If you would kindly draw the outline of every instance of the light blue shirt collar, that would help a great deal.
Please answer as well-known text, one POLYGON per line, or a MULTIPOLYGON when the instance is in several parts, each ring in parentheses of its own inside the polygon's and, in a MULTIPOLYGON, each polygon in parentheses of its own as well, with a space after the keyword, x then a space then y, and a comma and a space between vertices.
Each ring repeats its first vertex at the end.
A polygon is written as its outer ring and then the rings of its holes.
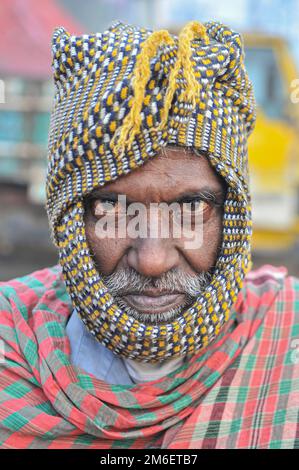
POLYGON ((82 368, 87 372, 92 374, 98 378, 110 384, 125 385, 130 385, 134 384, 128 372, 122 359, 106 348, 94 338, 92 334, 87 329, 75 310, 74 310, 70 317, 66 327, 66 333, 69 339, 71 348, 71 360, 73 364, 82 368))
POLYGON ((121 385, 132 385, 144 382, 156 380, 167 375, 180 367, 184 363, 184 358, 174 358, 157 364, 143 363, 139 363, 136 361, 122 358, 115 354, 100 343, 96 339, 87 329, 74 308, 66 327, 66 333, 69 339, 71 348, 71 360, 73 364, 85 370, 85 371, 110 384, 121 385))

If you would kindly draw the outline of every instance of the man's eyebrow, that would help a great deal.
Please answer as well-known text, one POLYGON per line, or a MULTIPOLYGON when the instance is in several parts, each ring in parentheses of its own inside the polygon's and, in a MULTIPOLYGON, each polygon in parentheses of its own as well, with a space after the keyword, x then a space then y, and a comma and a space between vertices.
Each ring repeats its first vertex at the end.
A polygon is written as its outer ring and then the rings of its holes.
MULTIPOLYGON (((188 199, 201 198, 205 200, 209 200, 213 202, 222 202, 225 196, 226 192, 225 188, 221 187, 217 188, 208 186, 205 186, 199 189, 189 190, 178 195, 168 202, 183 202, 188 199)), ((117 200, 119 196, 124 195, 124 193, 112 192, 106 191, 102 191, 102 189, 96 189, 90 193, 86 197, 87 199, 98 198, 105 198, 113 200, 117 200)), ((128 203, 133 202, 129 196, 125 194, 128 203)))
POLYGON ((129 204, 136 202, 122 192, 118 193, 119 192, 110 191, 112 192, 106 191, 104 192, 100 189, 96 189, 90 193, 86 196, 86 200, 101 199, 106 199, 117 202, 120 196, 126 196, 126 203, 129 204))
POLYGON ((95 197, 104 198, 114 199, 116 200, 120 194, 116 192, 103 191, 100 189, 94 189, 92 192, 86 195, 86 198, 97 198, 95 197))
POLYGON ((224 188, 217 188, 219 189, 208 187, 207 186, 197 190, 186 191, 179 196, 175 198, 174 202, 184 202, 184 200, 199 198, 206 200, 208 200, 214 202, 221 202, 224 200, 226 192, 224 188))

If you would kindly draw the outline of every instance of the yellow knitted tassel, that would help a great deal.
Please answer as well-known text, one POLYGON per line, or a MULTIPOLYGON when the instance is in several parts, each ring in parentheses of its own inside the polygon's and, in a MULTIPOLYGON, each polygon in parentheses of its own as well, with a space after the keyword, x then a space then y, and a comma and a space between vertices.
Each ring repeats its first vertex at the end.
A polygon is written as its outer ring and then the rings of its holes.
POLYGON ((122 155, 126 148, 130 148, 133 142, 135 136, 139 131, 141 124, 141 112, 145 93, 145 89, 150 77, 150 62, 157 52, 158 48, 162 43, 171 45, 175 44, 173 39, 167 30, 160 30, 152 33, 143 44, 140 53, 137 58, 135 67, 135 71, 132 84, 134 95, 134 99, 131 110, 124 120, 121 128, 116 132, 111 141, 111 146, 115 148, 116 153, 122 155), (117 143, 115 142, 117 138, 117 143))
POLYGON ((169 79, 169 83, 164 102, 164 106, 161 112, 162 118, 160 125, 158 126, 158 130, 162 129, 167 123, 169 112, 174 94, 176 90, 176 79, 180 69, 182 68, 183 74, 187 82, 185 90, 181 93, 180 98, 183 101, 191 101, 193 108, 196 104, 196 96, 199 96, 200 88, 199 83, 195 77, 191 59, 192 55, 191 45, 196 36, 203 39, 208 43, 209 39, 204 26, 198 22, 188 22, 180 33, 178 39, 178 44, 177 59, 175 65, 170 74, 169 79))
MULTIPOLYGON (((157 52, 159 46, 163 45, 175 45, 174 40, 166 29, 152 33, 143 44, 139 55, 136 62, 135 71, 132 83, 134 98, 133 104, 120 129, 116 132, 111 140, 111 147, 114 148, 116 154, 120 159, 126 150, 131 148, 133 141, 141 126, 141 114, 146 86, 150 78, 150 62, 157 52)), ((177 87, 176 80, 181 67, 186 81, 186 89, 181 92, 180 100, 190 101, 194 108, 196 103, 196 97, 199 96, 200 86, 195 76, 191 59, 192 55, 192 51, 191 47, 192 41, 197 36, 209 43, 209 38, 203 25, 198 22, 190 22, 181 31, 178 38, 178 46, 176 62, 169 75, 169 83, 166 92, 163 108, 161 111, 161 123, 155 130, 161 130, 167 123, 169 112, 174 94, 177 87)))

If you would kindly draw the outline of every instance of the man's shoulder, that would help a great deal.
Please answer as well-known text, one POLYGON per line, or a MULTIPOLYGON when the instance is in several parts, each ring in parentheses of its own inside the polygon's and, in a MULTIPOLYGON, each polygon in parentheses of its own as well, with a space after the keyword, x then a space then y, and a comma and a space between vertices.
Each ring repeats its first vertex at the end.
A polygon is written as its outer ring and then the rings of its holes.
POLYGON ((5 282, 0 282, 0 312, 9 311, 16 308, 20 311, 32 311, 37 304, 42 304, 51 308, 51 304, 60 300, 63 302, 68 302, 68 295, 66 291, 61 272, 61 268, 58 264, 54 266, 35 271, 27 275, 15 278, 5 282))
POLYGON ((258 268, 250 271, 246 276, 245 281, 245 285, 251 285, 256 287, 261 286, 266 286, 270 286, 276 285, 279 290, 289 289, 291 287, 298 291, 299 287, 299 277, 293 276, 288 273, 288 269, 284 266, 275 266, 268 264, 264 264, 258 268))
POLYGON ((265 264, 257 269, 250 271, 246 276, 239 300, 239 304, 244 304, 249 305, 255 309, 260 308, 262 304, 264 307, 273 305, 273 309, 268 312, 291 312, 295 315, 293 320, 295 323, 299 322, 299 278, 289 274, 287 268, 283 266, 274 266, 269 264, 265 264))

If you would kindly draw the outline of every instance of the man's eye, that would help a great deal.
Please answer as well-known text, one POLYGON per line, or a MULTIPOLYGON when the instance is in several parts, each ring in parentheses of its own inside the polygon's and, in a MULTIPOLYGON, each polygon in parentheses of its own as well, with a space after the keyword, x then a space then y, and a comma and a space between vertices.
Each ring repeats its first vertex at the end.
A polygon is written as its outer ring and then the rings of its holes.
POLYGON ((112 200, 108 199, 97 199, 93 201, 92 202, 92 211, 94 215, 94 216, 99 217, 106 215, 113 214, 117 211, 117 207, 118 205, 117 201, 112 200))
POLYGON ((199 198, 188 200, 184 200, 181 204, 181 222, 185 218, 191 218, 192 222, 196 218, 200 217, 203 222, 207 221, 211 215, 213 209, 213 205, 209 202, 199 198))
POLYGON ((184 201, 184 203, 182 205, 184 211, 195 213, 201 213, 207 211, 211 206, 208 202, 201 199, 192 199, 194 200, 184 201))
POLYGON ((200 199, 192 199, 194 200, 184 201, 184 202, 183 206, 190 210, 191 211, 193 211, 201 209, 201 210, 203 209, 205 204, 207 204, 206 202, 200 199))

